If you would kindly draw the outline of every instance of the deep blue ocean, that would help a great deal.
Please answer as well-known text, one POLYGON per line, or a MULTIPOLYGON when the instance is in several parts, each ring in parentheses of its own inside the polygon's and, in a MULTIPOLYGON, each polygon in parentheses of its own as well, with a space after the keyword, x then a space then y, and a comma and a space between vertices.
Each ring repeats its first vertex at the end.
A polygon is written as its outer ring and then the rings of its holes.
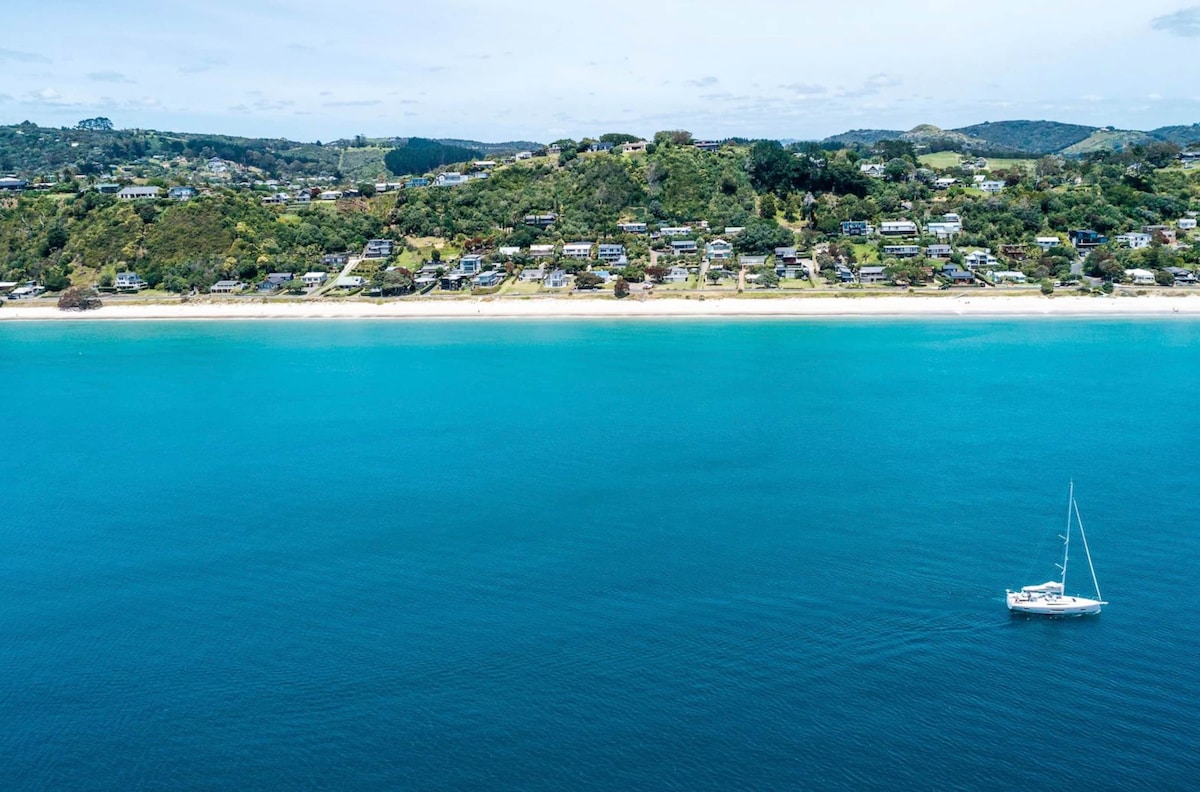
MULTIPOLYGON (((1200 437, 1200 323, 1192 321, 760 321, 11 323, 0 326, 0 492, 0 790, 788 789, 1186 790, 1200 788, 1200 655, 1196 454, 1200 437), (1058 621, 1015 619, 1004 609, 1003 589, 1052 579, 1072 476, 1104 597, 1112 602, 1100 617, 1058 621)), ((1082 546, 1073 541, 1068 590, 1091 592, 1082 546)))

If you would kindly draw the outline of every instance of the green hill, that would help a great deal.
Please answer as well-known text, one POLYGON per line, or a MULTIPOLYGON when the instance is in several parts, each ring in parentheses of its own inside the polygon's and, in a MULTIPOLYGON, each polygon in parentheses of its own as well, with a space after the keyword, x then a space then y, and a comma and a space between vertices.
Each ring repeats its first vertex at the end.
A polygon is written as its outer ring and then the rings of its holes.
POLYGON ((1184 147, 1200 142, 1200 123, 1186 126, 1182 125, 1162 127, 1151 131, 1150 135, 1157 139, 1171 142, 1184 147))
POLYGON ((1018 121, 987 122, 953 130, 985 142, 997 148, 1036 154, 1047 154, 1059 152, 1086 139, 1095 132, 1097 128, 1049 121, 1018 121))
POLYGON ((1118 150, 1134 145, 1148 143, 1154 140, 1148 133, 1134 130, 1117 130, 1106 128, 1097 130, 1086 138, 1058 152, 1066 156, 1081 156, 1092 152, 1118 150))

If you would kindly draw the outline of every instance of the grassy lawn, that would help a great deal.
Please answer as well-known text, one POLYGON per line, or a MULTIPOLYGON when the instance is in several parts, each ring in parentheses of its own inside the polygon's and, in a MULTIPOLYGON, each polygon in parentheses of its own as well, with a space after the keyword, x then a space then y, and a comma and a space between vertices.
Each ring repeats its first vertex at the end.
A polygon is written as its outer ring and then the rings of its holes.
POLYGON ((951 151, 944 151, 940 152, 919 155, 919 162, 924 166, 936 169, 943 169, 958 166, 961 161, 961 157, 959 153, 951 151))
POLYGON ((864 244, 853 244, 856 261, 860 264, 871 263, 878 263, 878 252, 874 245, 864 244))
POLYGON ((1012 170, 1019 167, 1027 172, 1032 171, 1035 166, 1035 160, 1030 159, 990 158, 988 158, 989 170, 1012 170))
POLYGON ((522 296, 535 294, 542 290, 541 284, 537 282, 520 282, 515 279, 511 279, 504 284, 500 292, 501 295, 511 295, 522 296))

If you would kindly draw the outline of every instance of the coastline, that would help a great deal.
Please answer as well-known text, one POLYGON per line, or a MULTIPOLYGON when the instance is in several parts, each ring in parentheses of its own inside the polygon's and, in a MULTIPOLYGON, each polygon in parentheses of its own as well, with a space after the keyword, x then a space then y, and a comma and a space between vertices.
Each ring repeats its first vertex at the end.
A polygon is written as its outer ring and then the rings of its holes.
POLYGON ((51 305, 23 305, 9 301, 0 310, 0 321, 137 321, 162 320, 463 319, 684 318, 840 318, 871 317, 891 318, 974 317, 1135 317, 1200 316, 1200 295, 1184 294, 1173 296, 1157 294, 1124 297, 1018 295, 893 295, 838 297, 785 297, 760 299, 707 297, 693 299, 666 297, 646 300, 590 298, 518 299, 507 298, 429 299, 404 299, 388 301, 270 302, 243 300, 207 300, 184 303, 116 304, 85 312, 63 311, 51 305))

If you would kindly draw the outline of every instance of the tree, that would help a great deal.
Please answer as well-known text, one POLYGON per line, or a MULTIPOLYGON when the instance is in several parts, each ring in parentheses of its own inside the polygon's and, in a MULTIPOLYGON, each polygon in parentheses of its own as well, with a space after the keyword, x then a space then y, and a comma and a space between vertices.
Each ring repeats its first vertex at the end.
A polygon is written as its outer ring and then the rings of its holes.
POLYGON ((770 220, 776 216, 777 212, 777 205, 774 197, 769 193, 762 197, 759 208, 759 213, 760 217, 770 220))
POLYGON ((376 194, 376 189, 374 184, 370 183, 359 183, 356 188, 362 198, 373 198, 376 194))
POLYGON ((913 166, 906 159, 894 158, 887 162, 884 169, 884 175, 888 182, 898 182, 907 181, 914 171, 913 166))
POLYGON ((105 117, 87 118, 79 121, 76 128, 81 130, 92 131, 113 131, 113 125, 111 120, 105 117))
POLYGON ((658 264, 654 264, 646 267, 645 273, 654 283, 662 283, 664 279, 670 272, 670 268, 666 266, 658 264))
POLYGON ((102 303, 91 287, 74 286, 67 289, 63 292, 58 301, 58 308, 62 310, 87 310, 100 308, 102 303))
POLYGON ((1042 294, 1047 296, 1052 295, 1055 289, 1053 281, 1049 279, 1043 279, 1040 284, 1040 290, 1042 294))
POLYGON ((756 270, 757 277, 755 283, 764 288, 777 288, 780 282, 780 278, 773 268, 764 266, 756 270))
POLYGON ((614 296, 619 299, 629 296, 631 290, 629 282, 623 277, 618 277, 614 283, 614 296))
POLYGON ((594 273, 588 271, 584 271, 578 273, 575 277, 575 288, 582 290, 589 290, 594 289, 603 283, 603 279, 594 273))
POLYGON ((1175 283, 1174 275, 1170 272, 1165 270, 1157 270, 1154 272, 1156 284, 1162 286, 1173 286, 1175 283))
POLYGON ((765 255, 773 252, 776 247, 787 247, 793 244, 794 236, 791 231, 778 225, 773 221, 756 218, 746 225, 744 229, 733 240, 734 249, 738 252, 756 255, 765 255))
POLYGON ((407 293, 413 290, 414 282, 413 273, 405 268, 397 267, 397 268, 378 271, 372 278, 372 286, 379 289, 381 294, 385 296, 407 293))

